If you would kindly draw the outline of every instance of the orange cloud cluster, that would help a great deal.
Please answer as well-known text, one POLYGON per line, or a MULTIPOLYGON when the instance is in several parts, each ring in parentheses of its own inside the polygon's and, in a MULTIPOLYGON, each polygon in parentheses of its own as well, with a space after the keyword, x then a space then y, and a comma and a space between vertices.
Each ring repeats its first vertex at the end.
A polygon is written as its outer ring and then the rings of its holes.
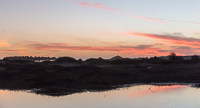
POLYGON ((1 40, 0 41, 0 49, 1 47, 0 51, 4 52, 3 51, 9 52, 12 51, 20 51, 22 50, 9 49, 11 48, 11 44, 5 41, 1 40), (5 50, 5 48, 6 48, 6 49, 5 50))
POLYGON ((36 50, 40 51, 59 52, 67 51, 71 50, 78 51, 87 51, 106 52, 113 52, 117 53, 126 54, 134 56, 160 56, 167 55, 171 52, 176 52, 176 53, 181 55, 190 54, 195 54, 200 52, 200 38, 199 40, 194 38, 189 38, 177 36, 160 35, 140 33, 133 32, 129 32, 129 34, 133 35, 146 37, 159 40, 159 41, 166 42, 166 44, 164 43, 161 44, 161 43, 149 45, 126 46, 121 46, 120 43, 111 43, 107 46, 86 46, 78 45, 74 46, 64 43, 47 43, 37 42, 27 41, 26 40, 24 48, 25 46, 27 49, 31 49, 32 51, 36 50), (194 44, 198 44, 199 45, 194 45, 194 44), (190 45, 192 46, 187 46, 190 45))
POLYGON ((11 46, 8 42, 1 40, 0 41, 0 48, 5 47, 11 47, 11 46))
POLYGON ((35 50, 54 51, 53 52, 62 50, 70 50, 87 51, 93 51, 110 52, 116 52, 124 54, 142 55, 160 55, 165 54, 167 53, 165 52, 170 53, 166 51, 159 52, 159 50, 164 50, 162 49, 153 47, 155 46, 153 45, 146 45, 130 46, 107 46, 109 47, 101 46, 72 46, 68 44, 62 43, 46 43, 36 42, 26 41, 26 47, 28 47, 35 50))

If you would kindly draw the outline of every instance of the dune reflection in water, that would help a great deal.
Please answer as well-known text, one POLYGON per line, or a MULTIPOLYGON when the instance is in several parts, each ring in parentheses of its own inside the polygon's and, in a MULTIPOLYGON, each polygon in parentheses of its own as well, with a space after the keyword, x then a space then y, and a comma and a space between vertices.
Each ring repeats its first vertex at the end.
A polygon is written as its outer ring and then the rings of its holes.
POLYGON ((189 87, 184 85, 162 86, 144 85, 137 85, 139 86, 135 86, 126 88, 121 88, 117 90, 115 90, 104 92, 87 92, 79 94, 75 94, 61 97, 57 97, 43 96, 25 92, 19 92, 3 90, 0 90, 0 107, 3 108, 57 108, 55 107, 64 108, 156 108, 187 108, 191 107, 192 108, 196 108, 200 107, 200 105, 198 101, 200 98, 200 90, 196 88, 189 87))

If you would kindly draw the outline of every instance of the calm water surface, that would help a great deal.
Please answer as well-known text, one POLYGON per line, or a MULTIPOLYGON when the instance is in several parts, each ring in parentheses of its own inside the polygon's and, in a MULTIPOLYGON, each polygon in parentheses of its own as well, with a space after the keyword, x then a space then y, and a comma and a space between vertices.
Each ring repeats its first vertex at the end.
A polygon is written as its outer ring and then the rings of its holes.
POLYGON ((54 97, 37 95, 32 93, 22 92, 10 91, 4 90, 0 90, 0 108, 200 108, 200 89, 194 88, 187 86, 183 85, 163 86, 141 85, 137 86, 135 86, 127 88, 123 88, 106 92, 85 92, 85 93, 69 95, 61 97, 54 97))

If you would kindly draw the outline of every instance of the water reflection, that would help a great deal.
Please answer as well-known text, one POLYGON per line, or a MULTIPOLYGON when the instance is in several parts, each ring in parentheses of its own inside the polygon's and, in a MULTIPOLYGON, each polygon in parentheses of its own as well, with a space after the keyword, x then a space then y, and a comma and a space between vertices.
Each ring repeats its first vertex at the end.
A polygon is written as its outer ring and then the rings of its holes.
POLYGON ((139 91, 135 92, 134 91, 131 95, 130 93, 130 96, 135 96, 133 97, 138 96, 148 95, 154 93, 164 92, 172 90, 181 89, 183 89, 189 87, 185 85, 178 85, 164 86, 159 86, 146 85, 147 87, 142 88, 144 89, 140 88, 137 89, 141 89, 139 91))
POLYGON ((37 95, 32 93, 22 92, 10 91, 4 90, 0 90, 0 108, 53 108, 57 107, 62 108, 156 108, 187 108, 191 107, 192 108, 196 108, 200 107, 200 105, 198 101, 200 99, 199 94, 200 96, 200 89, 194 88, 188 86, 182 85, 165 86, 145 85, 137 85, 137 86, 122 88, 116 90, 101 92, 89 92, 79 93, 71 95, 60 97, 54 97, 37 95))

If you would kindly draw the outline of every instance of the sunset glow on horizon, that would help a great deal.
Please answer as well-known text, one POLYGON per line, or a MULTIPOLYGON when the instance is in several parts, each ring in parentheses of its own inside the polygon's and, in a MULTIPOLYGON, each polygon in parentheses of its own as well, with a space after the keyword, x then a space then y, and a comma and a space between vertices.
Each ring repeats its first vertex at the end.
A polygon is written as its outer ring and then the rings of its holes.
POLYGON ((157 0, 138 0, 140 1, 132 0, 123 1, 109 0, 110 1, 102 0, 16 0, 1 0, 0 7, 0 55, 1 59, 6 56, 53 56, 57 57, 62 56, 70 56, 78 59, 79 58, 86 59, 84 58, 98 57, 109 58, 118 55, 131 58, 136 57, 167 56, 171 52, 175 52, 179 55, 192 55, 200 53, 200 14, 196 11, 200 9, 199 5, 200 1, 198 0, 192 0, 194 1, 184 0, 180 1, 168 0, 163 1, 157 0))

